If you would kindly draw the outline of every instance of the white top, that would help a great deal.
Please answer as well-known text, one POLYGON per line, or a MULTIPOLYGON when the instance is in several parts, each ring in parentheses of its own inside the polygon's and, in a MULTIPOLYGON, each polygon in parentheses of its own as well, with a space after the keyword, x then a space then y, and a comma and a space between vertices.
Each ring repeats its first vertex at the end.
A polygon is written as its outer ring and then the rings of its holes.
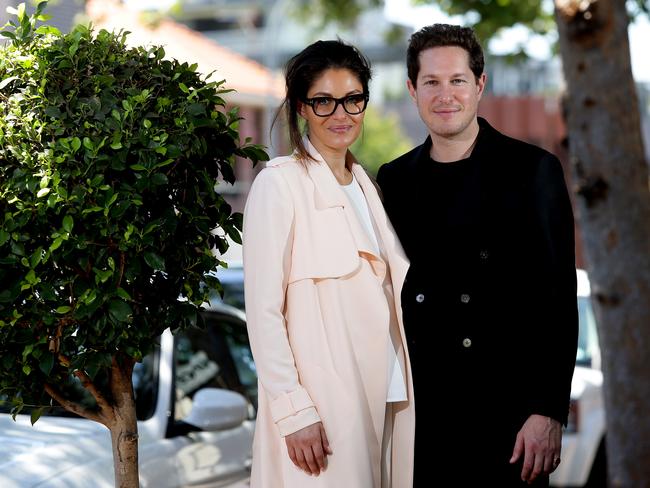
MULTIPOLYGON (((345 192, 354 210, 369 238, 372 246, 377 255, 380 255, 379 243, 377 237, 370 214, 367 202, 362 189, 354 176, 352 182, 347 185, 340 185, 345 192)), ((389 380, 387 395, 387 402, 407 401, 407 394, 403 371, 397 357, 397 352, 393 338, 391 333, 388 348, 388 367, 387 376, 389 380)))

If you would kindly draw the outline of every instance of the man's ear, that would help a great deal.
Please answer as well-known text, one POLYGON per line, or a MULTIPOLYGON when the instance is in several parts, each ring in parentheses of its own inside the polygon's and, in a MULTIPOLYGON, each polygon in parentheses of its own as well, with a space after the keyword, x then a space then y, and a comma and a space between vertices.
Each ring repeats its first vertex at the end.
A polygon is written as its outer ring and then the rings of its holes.
POLYGON ((477 79, 477 90, 478 90, 477 94, 479 101, 484 91, 487 81, 487 75, 488 74, 484 73, 478 78, 477 79))
POLYGON ((410 79, 407 79, 407 88, 411 97, 413 100, 413 101, 417 102, 417 96, 416 89, 413 85, 410 79))

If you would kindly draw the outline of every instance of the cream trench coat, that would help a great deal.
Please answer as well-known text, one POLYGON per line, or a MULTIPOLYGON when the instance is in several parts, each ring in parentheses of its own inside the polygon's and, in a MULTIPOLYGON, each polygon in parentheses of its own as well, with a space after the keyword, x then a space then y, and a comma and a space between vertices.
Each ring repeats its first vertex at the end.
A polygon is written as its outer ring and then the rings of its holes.
POLYGON ((381 488, 383 471, 388 473, 391 488, 411 488, 412 480, 415 419, 411 374, 402 321, 400 294, 409 263, 393 231, 374 186, 362 168, 354 163, 352 170, 365 195, 386 261, 375 254, 365 231, 330 169, 306 138, 306 146, 317 162, 308 162, 306 168, 292 156, 274 158, 257 176, 250 190, 244 216, 243 246, 246 309, 249 337, 259 379, 259 402, 254 443, 251 488, 381 488), (333 454, 328 457, 328 468, 317 477, 308 475, 295 466, 289 458, 283 437, 322 420, 333 454), (398 332, 398 356, 404 372, 409 400, 392 404, 392 464, 382 468, 382 442, 386 410, 389 327, 391 321, 398 332))

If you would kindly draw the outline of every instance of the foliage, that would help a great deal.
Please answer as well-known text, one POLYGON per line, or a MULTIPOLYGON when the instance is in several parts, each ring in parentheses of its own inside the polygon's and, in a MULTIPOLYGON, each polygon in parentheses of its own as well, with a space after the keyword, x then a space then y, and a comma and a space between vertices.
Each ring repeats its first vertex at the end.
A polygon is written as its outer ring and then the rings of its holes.
POLYGON ((369 105, 366 111, 364 120, 363 133, 351 148, 352 152, 368 172, 375 176, 380 166, 405 153, 414 146, 410 138, 402 132, 399 120, 396 114, 390 113, 382 114, 369 105))
POLYGON ((184 327, 197 322, 197 311, 209 292, 205 285, 219 287, 217 277, 206 275, 220 263, 213 250, 224 253, 228 245, 226 235, 240 242, 241 214, 234 213, 217 190, 217 179, 232 183, 235 156, 258 161, 268 158, 258 146, 239 142, 237 110, 225 111, 224 81, 214 82, 197 74, 195 65, 166 60, 161 47, 127 49, 125 32, 115 34, 79 26, 66 36, 47 26, 36 27, 37 20, 42 20, 43 2, 32 17, 26 14, 24 4, 14 11, 17 19, 0 32, 11 41, 0 48, 0 354, 0 393, 16 401, 18 411, 24 402, 44 402, 44 386, 67 392, 71 375, 82 372, 92 379, 102 370, 106 376, 113 357, 140 359, 153 347, 156 337, 166 328, 184 327))
POLYGON ((300 0, 292 4, 292 9, 299 19, 306 21, 315 19, 319 19, 321 28, 329 23, 336 22, 344 26, 348 27, 352 26, 357 17, 366 9, 379 6, 383 3, 382 0, 357 0, 353 2, 346 0, 319 0, 315 2, 310 0, 300 0))
MULTIPOLYGON (((465 16, 467 24, 473 27, 479 39, 484 45, 502 29, 518 25, 526 26, 531 32, 544 35, 557 32, 553 14, 552 2, 537 0, 411 0, 413 4, 425 5, 434 3, 440 7, 442 11, 449 15, 461 15, 465 16)), ((313 2, 298 2, 299 8, 303 16, 314 15, 323 19, 323 23, 335 21, 348 25, 352 25, 364 8, 382 5, 385 0, 356 0, 351 2, 340 0, 317 0, 313 2)), ((628 0, 627 5, 631 16, 650 13, 650 0, 628 0)), ((520 51, 512 54, 522 55, 521 46, 520 51)))

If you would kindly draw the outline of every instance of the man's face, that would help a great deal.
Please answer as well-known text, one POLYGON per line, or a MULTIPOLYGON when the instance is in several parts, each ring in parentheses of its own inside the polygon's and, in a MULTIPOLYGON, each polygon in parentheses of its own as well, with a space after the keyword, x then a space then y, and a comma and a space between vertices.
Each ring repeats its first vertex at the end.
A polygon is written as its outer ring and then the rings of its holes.
POLYGON ((460 139, 476 130, 478 103, 484 90, 486 77, 484 73, 477 81, 469 66, 469 55, 466 50, 456 46, 446 46, 427 49, 421 52, 419 56, 420 68, 415 86, 408 80, 407 85, 412 98, 416 103, 421 118, 427 126, 432 137, 452 139, 460 139))

